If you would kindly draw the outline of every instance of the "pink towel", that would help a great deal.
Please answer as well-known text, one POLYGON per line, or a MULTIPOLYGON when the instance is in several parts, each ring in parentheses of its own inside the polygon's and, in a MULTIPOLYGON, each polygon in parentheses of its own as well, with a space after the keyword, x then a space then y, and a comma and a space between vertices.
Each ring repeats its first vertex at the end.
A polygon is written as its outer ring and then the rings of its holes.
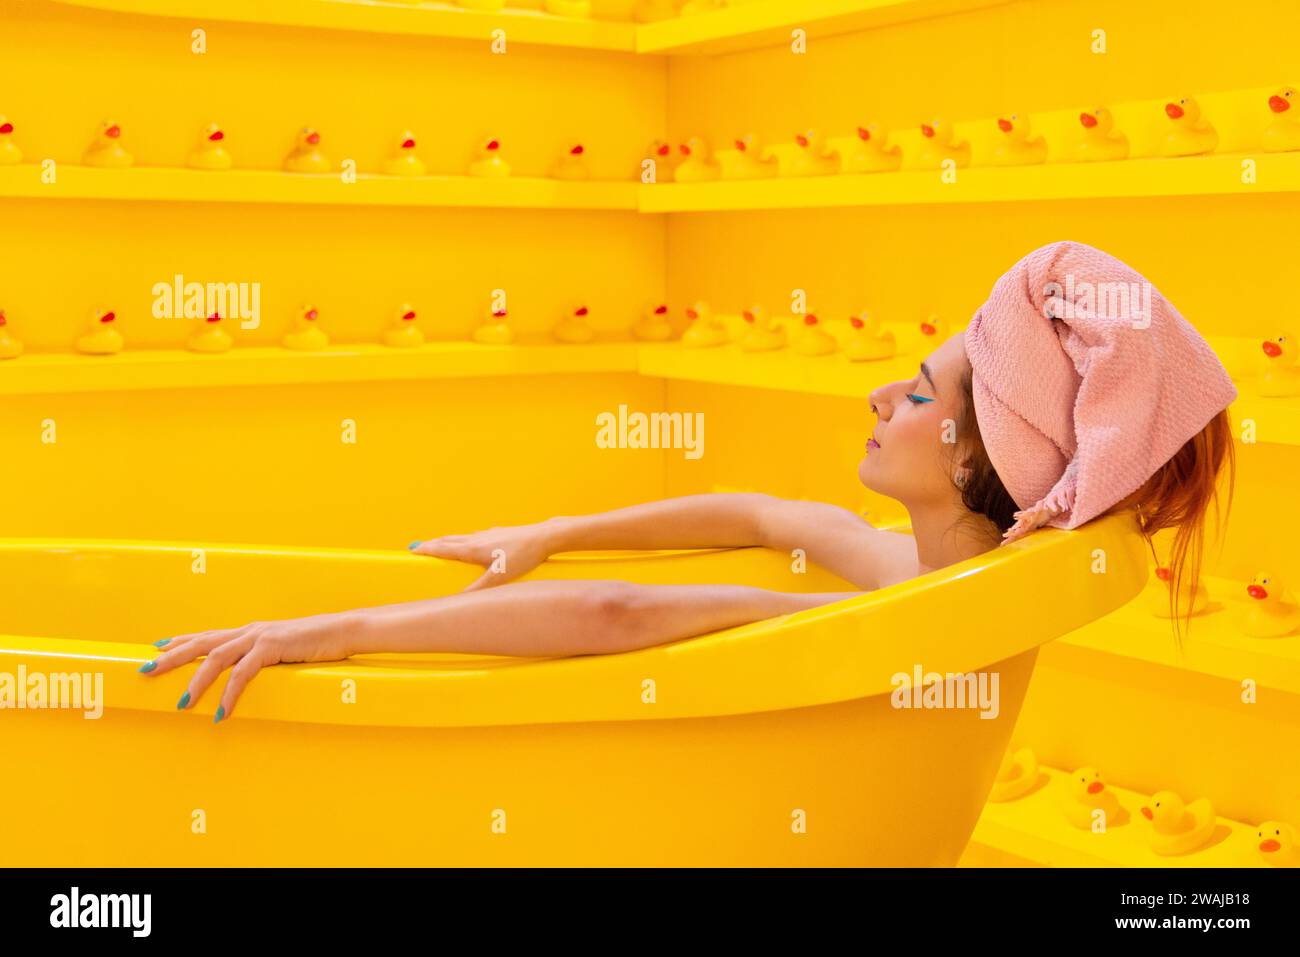
POLYGON ((1194 328, 1135 270, 1108 254, 1079 242, 1056 242, 1029 253, 996 282, 987 302, 975 313, 964 336, 971 365, 977 422, 991 463, 1021 511, 1008 541, 1044 524, 1070 529, 1089 521, 1133 493, 1238 395, 1216 354, 1194 328))

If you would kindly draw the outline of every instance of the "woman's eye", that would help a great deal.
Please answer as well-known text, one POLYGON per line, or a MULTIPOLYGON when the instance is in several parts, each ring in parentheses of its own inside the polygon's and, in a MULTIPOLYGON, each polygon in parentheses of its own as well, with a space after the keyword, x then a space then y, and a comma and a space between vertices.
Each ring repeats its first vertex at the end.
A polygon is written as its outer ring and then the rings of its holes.
POLYGON ((926 397, 911 393, 907 393, 906 396, 913 404, 922 404, 934 401, 932 398, 926 397))

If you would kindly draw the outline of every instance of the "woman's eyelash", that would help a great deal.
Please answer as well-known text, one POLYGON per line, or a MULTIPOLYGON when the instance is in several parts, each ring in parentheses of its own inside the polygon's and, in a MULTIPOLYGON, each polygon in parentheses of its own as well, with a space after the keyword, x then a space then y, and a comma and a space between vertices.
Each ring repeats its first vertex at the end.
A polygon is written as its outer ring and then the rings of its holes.
POLYGON ((919 404, 928 403, 934 401, 932 398, 922 396, 911 393, 905 393, 906 397, 915 404, 919 404))

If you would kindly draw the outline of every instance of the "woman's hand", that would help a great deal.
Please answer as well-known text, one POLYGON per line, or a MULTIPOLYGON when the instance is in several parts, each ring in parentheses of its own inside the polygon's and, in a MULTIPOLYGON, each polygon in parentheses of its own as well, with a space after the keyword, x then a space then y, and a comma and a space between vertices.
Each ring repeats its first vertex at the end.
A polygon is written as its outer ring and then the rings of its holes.
POLYGON ((163 674, 206 655, 178 704, 178 709, 185 709, 195 704, 225 669, 231 669, 214 721, 219 721, 230 714, 243 690, 262 668, 277 664, 341 660, 349 656, 348 633, 356 624, 357 612, 346 612, 267 622, 256 622, 237 628, 182 635, 159 643, 165 649, 160 656, 139 670, 151 675, 163 674))
POLYGON ((414 553, 481 565, 487 570, 464 591, 472 591, 508 582, 532 570, 545 561, 556 551, 557 527, 553 521, 527 525, 493 528, 475 533, 443 536, 412 544, 411 549, 414 553))

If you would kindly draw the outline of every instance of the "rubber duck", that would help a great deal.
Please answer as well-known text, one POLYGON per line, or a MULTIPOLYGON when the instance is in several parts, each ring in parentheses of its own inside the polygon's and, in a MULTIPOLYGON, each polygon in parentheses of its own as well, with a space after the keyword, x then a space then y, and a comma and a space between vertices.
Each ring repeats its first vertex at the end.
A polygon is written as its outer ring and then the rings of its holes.
POLYGON ((1280 335, 1261 344, 1267 359, 1267 363, 1260 382, 1260 393, 1262 397, 1279 398, 1300 395, 1300 368, 1297 364, 1297 347, 1295 338, 1287 335, 1280 335))
POLYGON ((12 135, 14 131, 14 127, 7 117, 0 115, 0 165, 16 165, 22 163, 22 152, 12 140, 12 135))
POLYGON ((897 354, 896 338, 892 332, 884 328, 882 323, 877 317, 864 311, 849 318, 852 332, 844 350, 848 359, 852 361, 872 361, 890 358, 897 354))
POLYGON ((294 149, 285 160, 285 169, 292 172, 305 173, 324 173, 333 171, 333 165, 320 149, 320 133, 311 127, 304 127, 298 134, 294 149))
POLYGON ((563 180, 585 180, 590 178, 590 172, 585 155, 585 147, 581 144, 574 144, 560 159, 552 169, 552 178, 563 180))
POLYGON ((591 0, 545 0, 544 7, 545 11, 558 16, 578 18, 590 18, 592 13, 592 5, 591 0))
MULTIPOLYGON (((1158 565, 1155 570, 1155 580, 1151 588, 1150 611, 1155 617, 1166 619, 1171 618, 1170 599, 1173 588, 1171 568, 1158 565)), ((1188 597, 1191 602, 1191 615, 1203 614, 1209 603, 1209 594, 1203 582, 1197 581, 1189 593, 1188 582, 1181 582, 1181 592, 1178 613, 1180 617, 1186 613, 1188 597)))
POLYGON ((115 313, 111 311, 96 310, 90 329, 76 340, 75 346, 78 352, 90 355, 112 355, 121 351, 124 345, 123 336, 112 326, 116 319, 115 313))
POLYGON ((793 350, 800 355, 809 356, 821 356, 830 354, 838 350, 837 341, 823 329, 816 315, 809 313, 803 316, 803 330, 793 343, 793 350))
POLYGON ((998 128, 1003 134, 994 149, 991 159, 992 165, 1005 166, 1038 164, 1046 161, 1048 149, 1045 139, 1040 136, 1030 139, 1030 124, 1028 114, 1021 112, 998 118, 997 123, 998 128))
POLYGON ((105 121, 102 125, 99 133, 83 156, 84 165, 102 168, 127 168, 133 164, 133 157, 122 147, 120 140, 122 129, 115 121, 105 121))
POLYGON ((691 348, 705 348, 719 346, 729 341, 724 324, 714 316, 710 307, 705 302, 698 302, 684 311, 689 323, 682 336, 682 345, 691 348))
POLYGON ((1072 158, 1077 161, 1089 162, 1094 161, 1112 161, 1125 159, 1129 152, 1129 142, 1123 134, 1114 131, 1114 117, 1108 108, 1100 107, 1093 110, 1080 113, 1079 119, 1084 131, 1083 136, 1073 148, 1072 158))
POLYGON ((949 337, 949 325, 947 320, 937 314, 931 314, 919 324, 919 330, 926 343, 941 343, 949 337))
POLYGON ((796 135, 792 147, 780 147, 772 151, 779 156, 782 162, 781 175, 795 177, 831 175, 837 171, 837 160, 827 155, 819 134, 815 131, 809 130, 796 135))
POLYGON ((739 343, 741 350, 748 352, 770 351, 786 347, 787 337, 785 327, 770 320, 761 306, 756 305, 742 311, 742 318, 746 325, 745 331, 739 343))
POLYGON ((673 335, 672 325, 668 318, 668 306, 664 304, 658 304, 645 310, 642 317, 633 324, 631 331, 634 338, 644 341, 665 341, 671 339, 673 335))
POLYGON ((1256 835, 1258 840, 1257 849, 1260 856, 1269 867, 1300 867, 1300 842, 1298 842, 1296 829, 1287 823, 1278 821, 1265 821, 1258 827, 1256 835))
POLYGON ((562 342, 573 344, 581 344, 590 342, 595 337, 595 333, 587 321, 589 310, 586 305, 578 305, 555 326, 552 331, 553 337, 562 342))
POLYGON ((763 145, 757 136, 751 133, 735 140, 731 149, 717 151, 715 158, 719 166, 720 178, 726 180, 768 178, 778 176, 779 168, 778 160, 763 145))
POLYGON ((899 146, 887 146, 888 134, 875 123, 864 127, 858 127, 853 135, 828 138, 824 155, 837 159, 838 172, 844 174, 867 173, 899 170, 902 162, 902 152, 899 146))
POLYGON ((1032 789, 1039 779, 1039 770, 1034 752, 1026 746, 1013 753, 1009 751, 1005 753, 987 800, 994 803, 1006 802, 1022 796, 1032 789))
POLYGON ((711 156, 708 144, 701 137, 692 137, 678 147, 681 159, 674 171, 674 181, 681 183, 701 182, 719 179, 721 169, 711 156))
POLYGON ((317 326, 318 310, 312 306, 304 305, 290 329, 283 338, 282 343, 287 348, 298 351, 321 351, 329 345, 328 335, 317 326))
POLYGON ((386 345, 397 348, 413 348, 422 345, 425 341, 423 333, 415 324, 417 314, 413 307, 404 303, 397 311, 393 322, 383 334, 383 340, 386 345))
POLYGON ((1274 638, 1288 635, 1300 627, 1300 604, 1276 576, 1270 573, 1259 573, 1245 589, 1252 600, 1248 605, 1240 624, 1241 631, 1249 637, 1262 638, 1274 638))
POLYGON ((17 358, 23 351, 23 343, 12 335, 7 327, 8 323, 4 310, 0 309, 0 360, 17 358))
POLYGON ((511 168, 509 164, 502 156, 499 139, 492 138, 483 142, 479 148, 476 158, 470 163, 468 172, 470 176, 484 178, 504 178, 510 176, 511 168))
POLYGON ((422 176, 426 174, 426 165, 415 152, 416 142, 413 132, 406 130, 395 140, 393 151, 390 157, 383 162, 382 170, 385 175, 396 176, 422 176))
POLYGON ((960 168, 970 165, 971 147, 967 141, 956 142, 954 126, 945 118, 937 117, 920 126, 923 139, 918 158, 918 167, 932 169, 940 169, 944 161, 951 160, 960 168))
POLYGON ((210 124, 202 131, 198 146, 187 155, 187 164, 190 168, 206 170, 228 170, 233 166, 232 158, 224 144, 224 132, 215 122, 210 124))
POLYGON ((1213 151, 1218 146, 1218 134, 1210 123, 1202 117, 1200 108, 1193 97, 1184 97, 1174 102, 1165 103, 1164 110, 1172 125, 1161 142, 1161 155, 1168 157, 1203 154, 1213 151))
POLYGON ((1151 847, 1154 852, 1163 856, 1174 856, 1190 853, 1205 844, 1213 833, 1216 823, 1215 813, 1209 800, 1202 798, 1185 806, 1180 796, 1170 790, 1155 793, 1148 803, 1140 808, 1141 815, 1153 824, 1151 847))
POLYGON ((1281 88, 1269 97, 1268 104, 1272 117, 1263 134, 1262 145, 1266 151, 1277 152, 1300 150, 1300 109, 1295 108, 1300 105, 1300 91, 1293 87, 1287 86, 1281 88))
POLYGON ((513 332, 507 321, 507 309, 494 309, 489 307, 484 322, 477 326, 472 333, 472 338, 477 342, 488 345, 504 345, 509 344, 514 340, 513 332))
POLYGON ((668 181, 672 179, 672 173, 677 161, 670 143, 660 139, 656 139, 649 144, 638 167, 636 178, 643 178, 645 171, 644 160, 652 160, 655 166, 654 179, 645 182, 668 181))
POLYGON ((1094 823, 1094 813, 1099 810, 1104 812, 1104 823, 1106 827, 1116 822, 1120 812, 1120 805, 1114 793, 1108 790, 1098 770, 1092 767, 1081 767, 1064 780, 1065 796, 1063 804, 1064 815, 1070 825, 1083 830, 1092 830, 1094 823))
POLYGON ((226 352, 233 346, 232 337, 221 328, 221 316, 215 312, 204 321, 204 325, 187 339, 187 348, 193 352, 213 354, 226 352))

